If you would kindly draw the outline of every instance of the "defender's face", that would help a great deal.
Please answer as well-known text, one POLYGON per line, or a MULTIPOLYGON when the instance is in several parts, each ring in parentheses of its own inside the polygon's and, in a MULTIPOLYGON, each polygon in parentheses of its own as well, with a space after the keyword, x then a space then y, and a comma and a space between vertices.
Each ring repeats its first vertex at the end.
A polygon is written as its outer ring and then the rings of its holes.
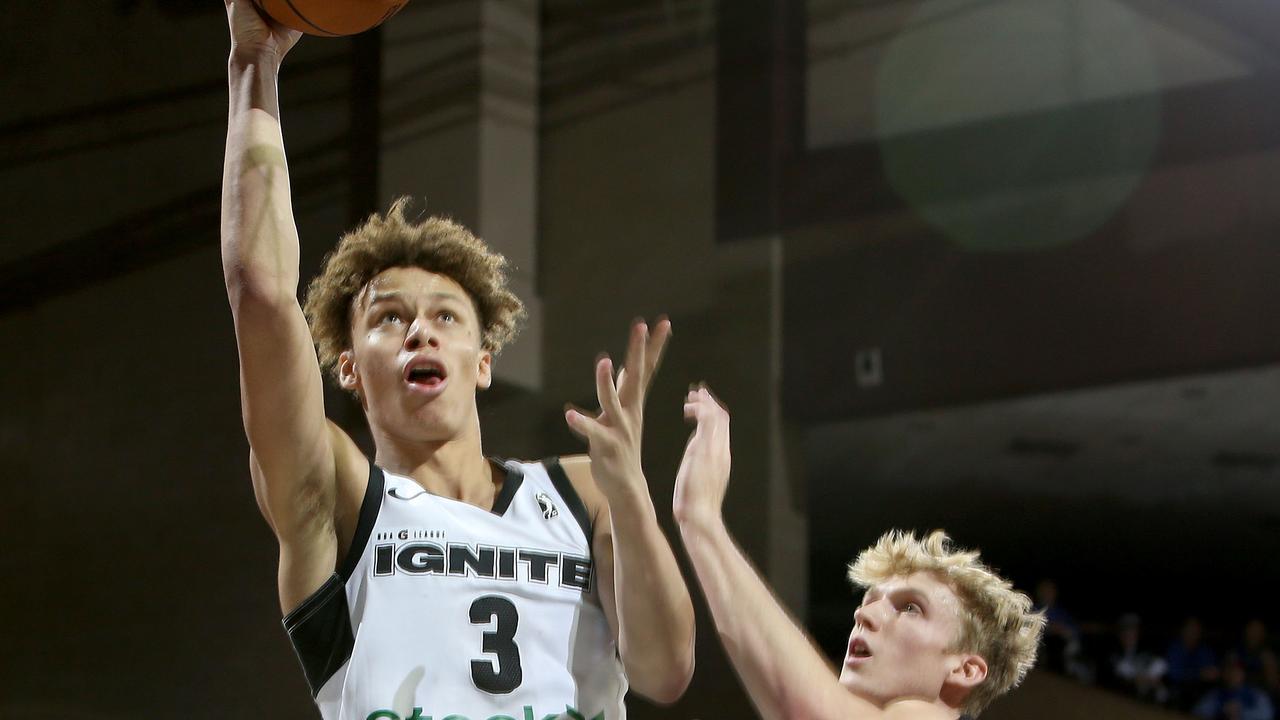
POLYGON ((340 358, 340 375, 344 388, 358 391, 373 429, 382 433, 412 441, 445 441, 456 437, 475 421, 475 391, 491 385, 491 354, 481 348, 482 331, 479 313, 468 293, 452 278, 415 267, 389 268, 373 278, 354 302, 352 325, 353 348, 340 358))
POLYGON ((882 707, 893 699, 912 698, 933 702, 942 697, 944 684, 955 681, 953 673, 971 655, 949 652, 960 630, 960 602, 950 587, 929 572, 896 577, 867 590, 861 606, 855 611, 855 622, 840 675, 840 682, 853 693, 882 707))

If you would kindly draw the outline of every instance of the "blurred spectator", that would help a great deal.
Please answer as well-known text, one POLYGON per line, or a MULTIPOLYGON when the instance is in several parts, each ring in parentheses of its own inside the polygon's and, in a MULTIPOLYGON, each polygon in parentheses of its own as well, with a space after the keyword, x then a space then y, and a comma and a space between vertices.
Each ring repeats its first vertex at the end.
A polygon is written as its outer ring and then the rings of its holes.
POLYGON ((1243 668, 1246 680, 1250 685, 1261 688, 1275 697, 1280 695, 1280 668, 1277 663, 1277 656, 1268 644, 1267 629, 1263 621, 1256 618, 1249 621, 1245 626, 1241 642, 1233 651, 1243 668))
POLYGON ((1072 615, 1058 603, 1058 588, 1054 580, 1045 578, 1036 587, 1036 609, 1044 611, 1047 623, 1042 639, 1041 663, 1046 669, 1073 677, 1084 682, 1093 682, 1093 671, 1083 658, 1080 628, 1072 615))
POLYGON ((1189 617, 1184 621, 1178 637, 1170 643, 1165 658, 1167 664, 1166 683, 1170 692, 1170 703, 1179 710, 1188 710, 1195 701, 1203 696, 1219 680, 1220 672, 1216 655, 1203 641, 1203 629, 1198 617, 1189 617))
POLYGON ((1168 692, 1163 681, 1168 666, 1163 658, 1146 650, 1141 643, 1141 622, 1136 614, 1127 614, 1118 621, 1114 646, 1109 654, 1102 680, 1105 686, 1144 700, 1162 704, 1168 700, 1168 692))
POLYGON ((1274 720, 1274 708, 1268 696, 1258 687, 1248 683, 1243 665, 1239 660, 1233 657, 1226 662, 1222 669, 1222 682, 1220 686, 1203 697, 1193 710, 1194 715, 1205 720, 1274 720))

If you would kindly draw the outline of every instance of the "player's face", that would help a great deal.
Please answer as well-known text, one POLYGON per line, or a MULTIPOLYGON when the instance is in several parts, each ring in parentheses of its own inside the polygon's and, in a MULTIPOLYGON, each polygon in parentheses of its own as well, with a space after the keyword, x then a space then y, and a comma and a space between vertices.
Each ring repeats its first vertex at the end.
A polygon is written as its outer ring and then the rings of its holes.
POLYGON ((949 651, 960 630, 960 602, 949 586, 928 572, 893 578, 866 591, 862 605, 855 611, 855 624, 840 675, 840 683, 857 695, 882 707, 894 699, 913 698, 935 703, 943 694, 944 684, 955 682, 953 671, 972 655, 949 651))
POLYGON ((358 391, 374 430, 416 441, 442 441, 454 438, 475 422, 475 391, 489 387, 491 354, 481 348, 482 329, 479 314, 468 293, 452 278, 415 267, 387 269, 372 279, 355 302, 352 325, 353 349, 343 358, 340 370, 344 386, 358 391))

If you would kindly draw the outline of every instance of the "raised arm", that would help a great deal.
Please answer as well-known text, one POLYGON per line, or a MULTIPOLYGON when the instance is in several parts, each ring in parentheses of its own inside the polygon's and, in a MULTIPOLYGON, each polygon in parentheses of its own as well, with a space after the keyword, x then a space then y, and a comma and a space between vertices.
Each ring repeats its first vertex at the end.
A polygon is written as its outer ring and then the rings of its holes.
POLYGON ((761 716, 767 720, 838 720, 936 718, 936 711, 909 701, 881 708, 847 691, 801 629, 792 620, 731 537, 720 513, 730 473, 729 414, 704 386, 689 392, 684 408, 685 417, 696 424, 678 472, 673 503, 682 538, 727 653, 761 716))
POLYGON ((617 633, 620 653, 631 687, 654 702, 671 703, 680 698, 690 682, 694 665, 694 619, 691 599, 671 548, 658 523, 640 460, 643 408, 649 383, 657 368, 670 331, 670 323, 660 319, 651 338, 644 322, 633 325, 626 362, 615 383, 611 361, 604 357, 596 363, 596 385, 602 411, 595 419, 571 409, 565 415, 571 428, 589 441, 590 462, 565 462, 565 469, 576 486, 602 496, 593 545, 602 604, 617 633))
POLYGON ((334 439, 324 414, 322 380, 305 317, 298 302, 299 246, 292 210, 277 95, 277 70, 299 35, 266 21, 248 0, 225 0, 232 45, 228 66, 229 112, 222 195, 221 246, 226 286, 234 320, 239 353, 243 421, 251 448, 251 471, 260 507, 281 546, 279 585, 282 609, 288 611, 315 589, 333 572, 337 550, 334 529, 335 468, 334 439))

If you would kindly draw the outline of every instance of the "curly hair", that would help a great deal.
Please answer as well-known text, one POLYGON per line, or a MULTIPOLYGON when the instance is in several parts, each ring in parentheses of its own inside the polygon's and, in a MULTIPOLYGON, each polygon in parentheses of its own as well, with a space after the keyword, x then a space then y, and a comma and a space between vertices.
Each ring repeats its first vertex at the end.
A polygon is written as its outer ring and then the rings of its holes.
POLYGON ((344 235, 334 250, 325 258, 320 272, 308 286, 304 307, 322 368, 334 373, 339 355, 352 346, 352 325, 355 300, 371 280, 382 271, 396 267, 416 267, 451 278, 465 290, 475 304, 480 318, 482 348, 496 354, 517 334, 525 312, 523 304, 507 287, 507 260, 461 225, 443 217, 429 217, 417 223, 407 221, 404 214, 410 198, 402 197, 395 201, 385 215, 372 214, 365 223, 344 235))
POLYGON ((1031 599, 979 561, 979 552, 952 548, 950 538, 940 529, 919 540, 914 534, 893 530, 885 534, 871 547, 863 551, 849 567, 848 578, 854 585, 866 589, 892 578, 928 571, 950 586, 960 600, 961 627, 950 649, 954 652, 971 652, 983 657, 989 667, 986 679, 972 690, 966 699, 963 711, 974 718, 995 699, 1020 684, 1034 663, 1045 620, 1043 613, 1033 612, 1031 599))

